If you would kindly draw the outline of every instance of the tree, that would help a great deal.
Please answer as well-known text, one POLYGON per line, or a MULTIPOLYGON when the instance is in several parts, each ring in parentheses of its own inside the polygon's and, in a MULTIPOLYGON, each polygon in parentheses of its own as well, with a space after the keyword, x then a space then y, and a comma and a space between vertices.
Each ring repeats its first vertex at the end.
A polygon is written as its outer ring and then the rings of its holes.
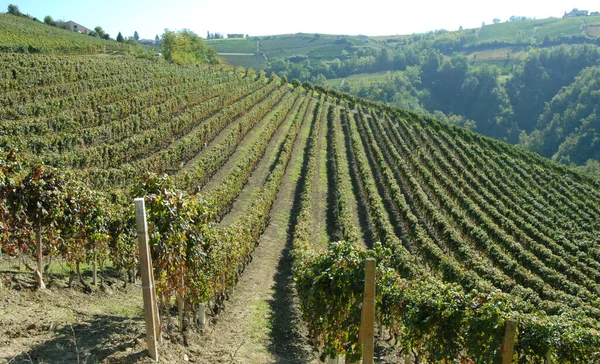
POLYGON ((160 38, 157 34, 155 37, 155 45, 158 45, 156 46, 160 45, 160 38))
POLYGON ((500 23, 500 19, 498 18, 494 18, 493 20, 493 24, 497 24, 500 23))
POLYGON ((22 14, 17 6, 13 4, 9 4, 7 10, 8 10, 8 14, 19 16, 22 16, 22 14))
POLYGON ((105 34, 106 34, 104 30, 100 26, 96 26, 94 29, 94 31, 97 35, 98 37, 103 38, 104 38, 105 34))
POLYGON ((51 16, 47 15, 44 19, 44 23, 51 26, 56 26, 56 23, 51 16))
POLYGON ((171 31, 166 29, 161 39, 161 50, 166 60, 179 64, 217 64, 221 62, 214 48, 207 46, 202 38, 190 30, 186 29, 179 31, 171 31))
POLYGON ((118 41, 116 42, 123 43, 124 41, 124 39, 121 33, 122 32, 119 32, 116 39, 118 41))
POLYGON ((139 32, 135 31, 134 32, 133 38, 137 41, 139 41, 140 38, 138 33, 139 32))

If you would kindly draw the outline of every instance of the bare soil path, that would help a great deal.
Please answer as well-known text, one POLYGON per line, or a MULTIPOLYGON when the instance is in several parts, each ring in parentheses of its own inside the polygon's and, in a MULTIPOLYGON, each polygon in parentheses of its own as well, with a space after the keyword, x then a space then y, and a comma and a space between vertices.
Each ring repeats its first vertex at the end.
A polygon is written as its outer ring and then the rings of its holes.
POLYGON ((216 323, 209 328, 204 336, 197 353, 200 357, 200 362, 215 363, 319 363, 318 359, 310 347, 299 311, 297 298, 294 291, 290 252, 289 223, 298 180, 303 162, 303 150, 306 144, 315 101, 311 100, 298 136, 295 143, 293 153, 271 212, 271 222, 261 237, 260 242, 253 255, 253 261, 248 265, 224 311, 216 319, 216 323))

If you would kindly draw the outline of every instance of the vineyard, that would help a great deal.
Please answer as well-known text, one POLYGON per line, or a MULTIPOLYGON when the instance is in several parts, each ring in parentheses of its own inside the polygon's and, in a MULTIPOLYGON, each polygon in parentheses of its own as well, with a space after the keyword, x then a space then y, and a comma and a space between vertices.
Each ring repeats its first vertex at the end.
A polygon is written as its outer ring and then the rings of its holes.
POLYGON ((104 52, 128 52, 133 50, 132 46, 114 41, 110 41, 100 38, 52 27, 42 23, 37 20, 6 14, 0 14, 0 52, 38 53, 63 54, 90 54, 104 52))
POLYGON ((0 57, 1 239, 2 254, 33 261, 34 278, 40 288, 49 282, 44 266, 53 259, 67 263, 73 279, 92 290, 80 266, 93 266, 94 278, 107 266, 133 276, 138 263, 133 198, 145 196, 155 277, 161 315, 170 317, 170 307, 178 307, 181 332, 197 328, 197 305, 207 302, 211 316, 218 315, 251 261, 264 231, 276 219, 271 210, 285 187, 294 196, 292 214, 286 219, 292 243, 293 272, 302 315, 313 343, 327 356, 360 357, 358 342, 365 257, 377 258, 376 321, 397 352, 412 354, 416 361, 438 362, 455 360, 496 361, 507 319, 519 322, 515 356, 521 362, 538 362, 550 355, 556 363, 600 361, 600 183, 569 168, 461 128, 308 84, 291 86, 278 77, 231 66, 174 66, 159 60, 143 60, 117 56, 30 54, 2 53, 0 57), (285 182, 295 163, 299 174, 293 187, 285 182))

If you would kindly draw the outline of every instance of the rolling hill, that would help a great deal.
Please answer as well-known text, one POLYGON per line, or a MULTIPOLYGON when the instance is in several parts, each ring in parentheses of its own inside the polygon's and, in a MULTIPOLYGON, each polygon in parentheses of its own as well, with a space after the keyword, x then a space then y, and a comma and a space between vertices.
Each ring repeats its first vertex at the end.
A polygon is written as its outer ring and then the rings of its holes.
MULTIPOLYGON (((278 42, 276 48, 267 47, 263 54, 255 48, 251 52, 258 58, 261 54, 267 63, 261 67, 287 77, 329 86, 362 97, 423 113, 529 149, 564 163, 578 165, 590 172, 600 170, 594 142, 599 135, 595 120, 585 126, 569 128, 569 134, 548 126, 544 112, 545 104, 563 105, 561 111, 554 108, 553 113, 573 114, 578 104, 574 100, 561 104, 559 92, 563 87, 579 87, 575 80, 587 67, 598 67, 600 16, 596 15, 570 18, 521 19, 452 32, 441 30, 411 35, 371 37, 328 36, 303 34, 265 37, 254 37, 244 40, 220 40, 213 43, 217 50, 230 44, 278 42), (542 135, 552 142, 538 140, 542 135), (534 147, 545 143, 544 149, 534 147)), ((575 92, 594 93, 598 88, 586 88, 575 92)), ((240 58, 235 64, 251 66, 240 58)), ((590 97, 583 96, 578 101, 589 101, 590 97)), ((589 104, 581 104, 582 108, 594 107, 589 104)))
MULTIPOLYGON (((307 352, 291 339, 314 344, 324 356, 357 356, 365 257, 377 258, 377 324, 397 345, 388 347, 397 362, 400 353, 412 352, 419 360, 496 361, 507 322, 515 320, 519 332, 514 351, 520 362, 538 362, 547 358, 562 363, 598 361, 600 353, 600 183, 588 175, 503 142, 416 113, 308 83, 289 84, 277 76, 229 65, 174 65, 161 60, 102 54, 75 55, 0 52, 0 132, 2 260, 15 256, 38 264, 37 283, 57 281, 56 275, 46 275, 41 264, 51 258, 68 267, 67 274, 94 293, 80 267, 85 266, 105 274, 129 271, 138 265, 132 199, 145 197, 154 272, 165 333, 163 346, 180 350, 179 341, 192 345, 197 360, 225 354, 228 361, 240 351, 245 358, 274 361, 306 359, 307 352), (203 329, 197 318, 198 303, 205 303, 213 320, 210 332, 189 334, 203 329), (241 345, 230 337, 236 329, 248 333, 241 345), (242 311, 223 310, 230 303, 242 311), (305 336, 295 334, 297 327, 304 327, 305 336), (295 311, 304 320, 291 320, 295 311)), ((46 312, 44 295, 21 307, 10 302, 19 272, 8 271, 0 292, 3 311, 46 312)), ((25 348, 19 359, 54 360, 42 350, 72 339, 49 326, 53 339, 25 348)), ((93 361, 108 360, 120 347, 97 351, 77 346, 93 361)), ((26 323, 6 317, 3 323, 16 331, 27 330, 26 323)), ((77 331, 79 342, 99 324, 91 319, 87 331, 77 331)), ((22 344, 11 336, 0 336, 9 349, 22 344)), ((52 295, 68 295, 68 288, 52 288, 52 295)), ((122 360, 143 360, 135 352, 122 360)), ((111 313, 117 332, 120 314, 111 313)), ((2 40, 10 45, 10 32, 2 40)))

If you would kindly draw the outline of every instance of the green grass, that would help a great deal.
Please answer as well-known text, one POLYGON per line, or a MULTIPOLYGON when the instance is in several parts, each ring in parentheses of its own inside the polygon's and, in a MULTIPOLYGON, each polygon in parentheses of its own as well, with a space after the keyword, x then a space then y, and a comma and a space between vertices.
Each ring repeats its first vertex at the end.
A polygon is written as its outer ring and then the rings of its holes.
POLYGON ((300 33, 294 34, 260 37, 260 51, 265 53, 269 59, 274 58, 284 58, 299 55, 305 55, 312 59, 333 59, 340 56, 343 50, 359 47, 382 47, 381 43, 359 37, 339 35, 306 34, 300 33))
POLYGON ((240 38, 233 38, 231 39, 216 39, 206 40, 206 44, 215 48, 218 53, 256 53, 257 49, 256 45, 256 41, 250 38, 238 39, 240 38))
POLYGON ((390 72, 384 71, 385 72, 370 73, 354 74, 344 78, 340 78, 328 79, 325 84, 330 87, 337 87, 341 85, 342 80, 346 79, 346 82, 357 83, 366 83, 364 84, 373 83, 378 83, 387 80, 390 72))
POLYGON ((232 65, 237 66, 249 67, 257 69, 262 69, 266 67, 266 62, 263 56, 259 54, 254 54, 250 55, 220 55, 220 57, 224 58, 228 63, 232 65))
POLYGON ((543 41, 545 36, 553 37, 578 35, 582 34, 580 26, 583 20, 588 26, 600 24, 600 16, 588 16, 586 17, 580 17, 563 19, 561 18, 552 18, 536 20, 531 20, 515 22, 509 22, 487 25, 478 30, 478 41, 482 42, 503 41, 515 43, 519 41, 517 32, 522 32, 525 40, 543 41))

